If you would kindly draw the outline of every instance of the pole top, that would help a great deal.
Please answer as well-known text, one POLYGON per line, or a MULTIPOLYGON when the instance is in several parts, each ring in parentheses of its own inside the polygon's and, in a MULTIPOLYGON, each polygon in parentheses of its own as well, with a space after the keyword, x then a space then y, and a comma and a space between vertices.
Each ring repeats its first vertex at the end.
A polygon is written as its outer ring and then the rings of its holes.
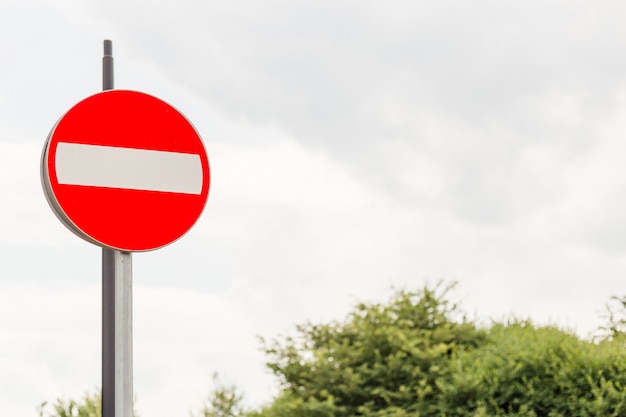
POLYGON ((112 56, 112 41, 110 40, 104 40, 104 55, 107 56, 112 56))

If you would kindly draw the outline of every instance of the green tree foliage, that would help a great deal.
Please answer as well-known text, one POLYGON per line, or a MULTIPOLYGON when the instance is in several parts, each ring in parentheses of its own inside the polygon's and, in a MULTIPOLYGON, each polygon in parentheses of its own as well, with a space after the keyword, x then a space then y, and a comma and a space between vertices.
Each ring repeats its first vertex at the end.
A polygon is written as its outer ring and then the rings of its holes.
MULTIPOLYGON (((58 398, 52 403, 46 401, 40 404, 37 410, 40 417, 101 417, 102 413, 101 390, 85 393, 83 397, 78 401, 68 399, 58 398)), ((133 416, 138 417, 135 410, 133 416)))
POLYGON ((606 306, 606 312, 605 314, 606 324, 600 327, 600 339, 626 339, 626 296, 620 297, 613 296, 606 306))
MULTIPOLYGON (((191 416, 195 417, 243 417, 245 412, 242 402, 242 395, 234 385, 224 385, 216 373, 213 377, 214 385, 214 389, 210 392, 207 400, 198 413, 191 416)), ((101 408, 101 395, 100 390, 92 393, 86 393, 81 400, 77 401, 60 398, 55 400, 53 403, 45 402, 39 405, 38 409, 39 417, 101 417, 102 413, 101 408)), ((136 412, 133 413, 137 416, 136 412)))
POLYGON ((86 393, 80 401, 62 399, 62 398, 57 399, 54 403, 44 402, 38 407, 39 417, 101 417, 101 395, 99 391, 92 393, 86 393))
POLYGON ((270 359, 269 366, 280 379, 283 392, 272 405, 260 412, 257 416, 353 416, 360 415, 377 416, 426 415, 438 412, 437 398, 441 397, 441 383, 451 379, 450 360, 461 352, 475 349, 486 341, 486 332, 460 316, 455 304, 446 299, 450 287, 424 288, 416 292, 397 291, 388 303, 360 303, 345 321, 319 325, 308 323, 297 328, 298 335, 277 340, 265 347, 270 359))
POLYGON ((581 340, 576 335, 554 327, 536 327, 526 321, 515 321, 507 324, 496 324, 490 328, 487 342, 473 351, 462 352, 450 361, 450 366, 455 370, 450 380, 440 382, 442 394, 439 400, 444 416, 543 416, 556 417, 579 416, 626 416, 626 353, 620 344, 608 340, 597 343, 581 340))
POLYGON ((264 345, 270 359, 268 365, 281 381, 281 392, 273 402, 261 410, 250 413, 250 417, 450 417, 525 416, 548 417, 571 416, 626 416, 626 352, 614 337, 595 342, 582 340, 572 333, 550 326, 538 327, 527 321, 515 320, 482 328, 459 314, 456 305, 447 300, 449 289, 440 285, 434 288, 427 287, 415 292, 397 291, 387 303, 358 304, 344 321, 325 324, 305 324, 297 327, 296 336, 279 338, 264 345))
POLYGON ((195 417, 243 417, 245 413, 242 403, 243 396, 234 385, 226 385, 222 383, 217 373, 213 374, 214 387, 210 393, 207 400, 199 413, 195 417))

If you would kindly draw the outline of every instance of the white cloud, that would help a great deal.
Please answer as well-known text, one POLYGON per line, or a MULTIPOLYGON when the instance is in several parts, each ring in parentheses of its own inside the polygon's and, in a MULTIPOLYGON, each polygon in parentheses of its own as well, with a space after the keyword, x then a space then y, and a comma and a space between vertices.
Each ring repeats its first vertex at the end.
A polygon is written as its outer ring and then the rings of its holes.
POLYGON ((41 153, 41 146, 25 140, 12 132, 0 131, 0 164, 3 168, 3 174, 0 178, 0 195, 4 195, 0 211, 0 243, 17 245, 32 244, 53 244, 60 241, 64 241, 64 229, 56 219, 47 206, 40 182, 39 169, 41 153))

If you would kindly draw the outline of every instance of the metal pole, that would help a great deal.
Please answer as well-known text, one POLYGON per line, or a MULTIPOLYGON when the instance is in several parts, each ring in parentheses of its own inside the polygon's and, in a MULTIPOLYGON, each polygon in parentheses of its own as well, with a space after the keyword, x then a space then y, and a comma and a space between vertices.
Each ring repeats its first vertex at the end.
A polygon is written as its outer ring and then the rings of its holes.
MULTIPOLYGON (((102 313, 102 417, 133 417, 133 374, 132 349, 132 253, 103 248, 102 253, 102 282, 103 286, 102 313)), ((104 40, 103 70, 103 91, 114 89, 114 78, 112 48, 111 40, 104 40)))

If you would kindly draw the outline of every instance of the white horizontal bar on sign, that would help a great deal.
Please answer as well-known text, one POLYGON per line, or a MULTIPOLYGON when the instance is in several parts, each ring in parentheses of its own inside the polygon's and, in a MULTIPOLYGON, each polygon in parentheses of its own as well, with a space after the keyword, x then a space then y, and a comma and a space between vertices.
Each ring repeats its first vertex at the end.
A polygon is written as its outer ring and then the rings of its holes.
POLYGON ((197 194, 201 194, 203 177, 200 156, 196 154, 180 153, 140 149, 58 142, 55 160, 57 180, 60 184, 90 186, 139 190, 197 194))

